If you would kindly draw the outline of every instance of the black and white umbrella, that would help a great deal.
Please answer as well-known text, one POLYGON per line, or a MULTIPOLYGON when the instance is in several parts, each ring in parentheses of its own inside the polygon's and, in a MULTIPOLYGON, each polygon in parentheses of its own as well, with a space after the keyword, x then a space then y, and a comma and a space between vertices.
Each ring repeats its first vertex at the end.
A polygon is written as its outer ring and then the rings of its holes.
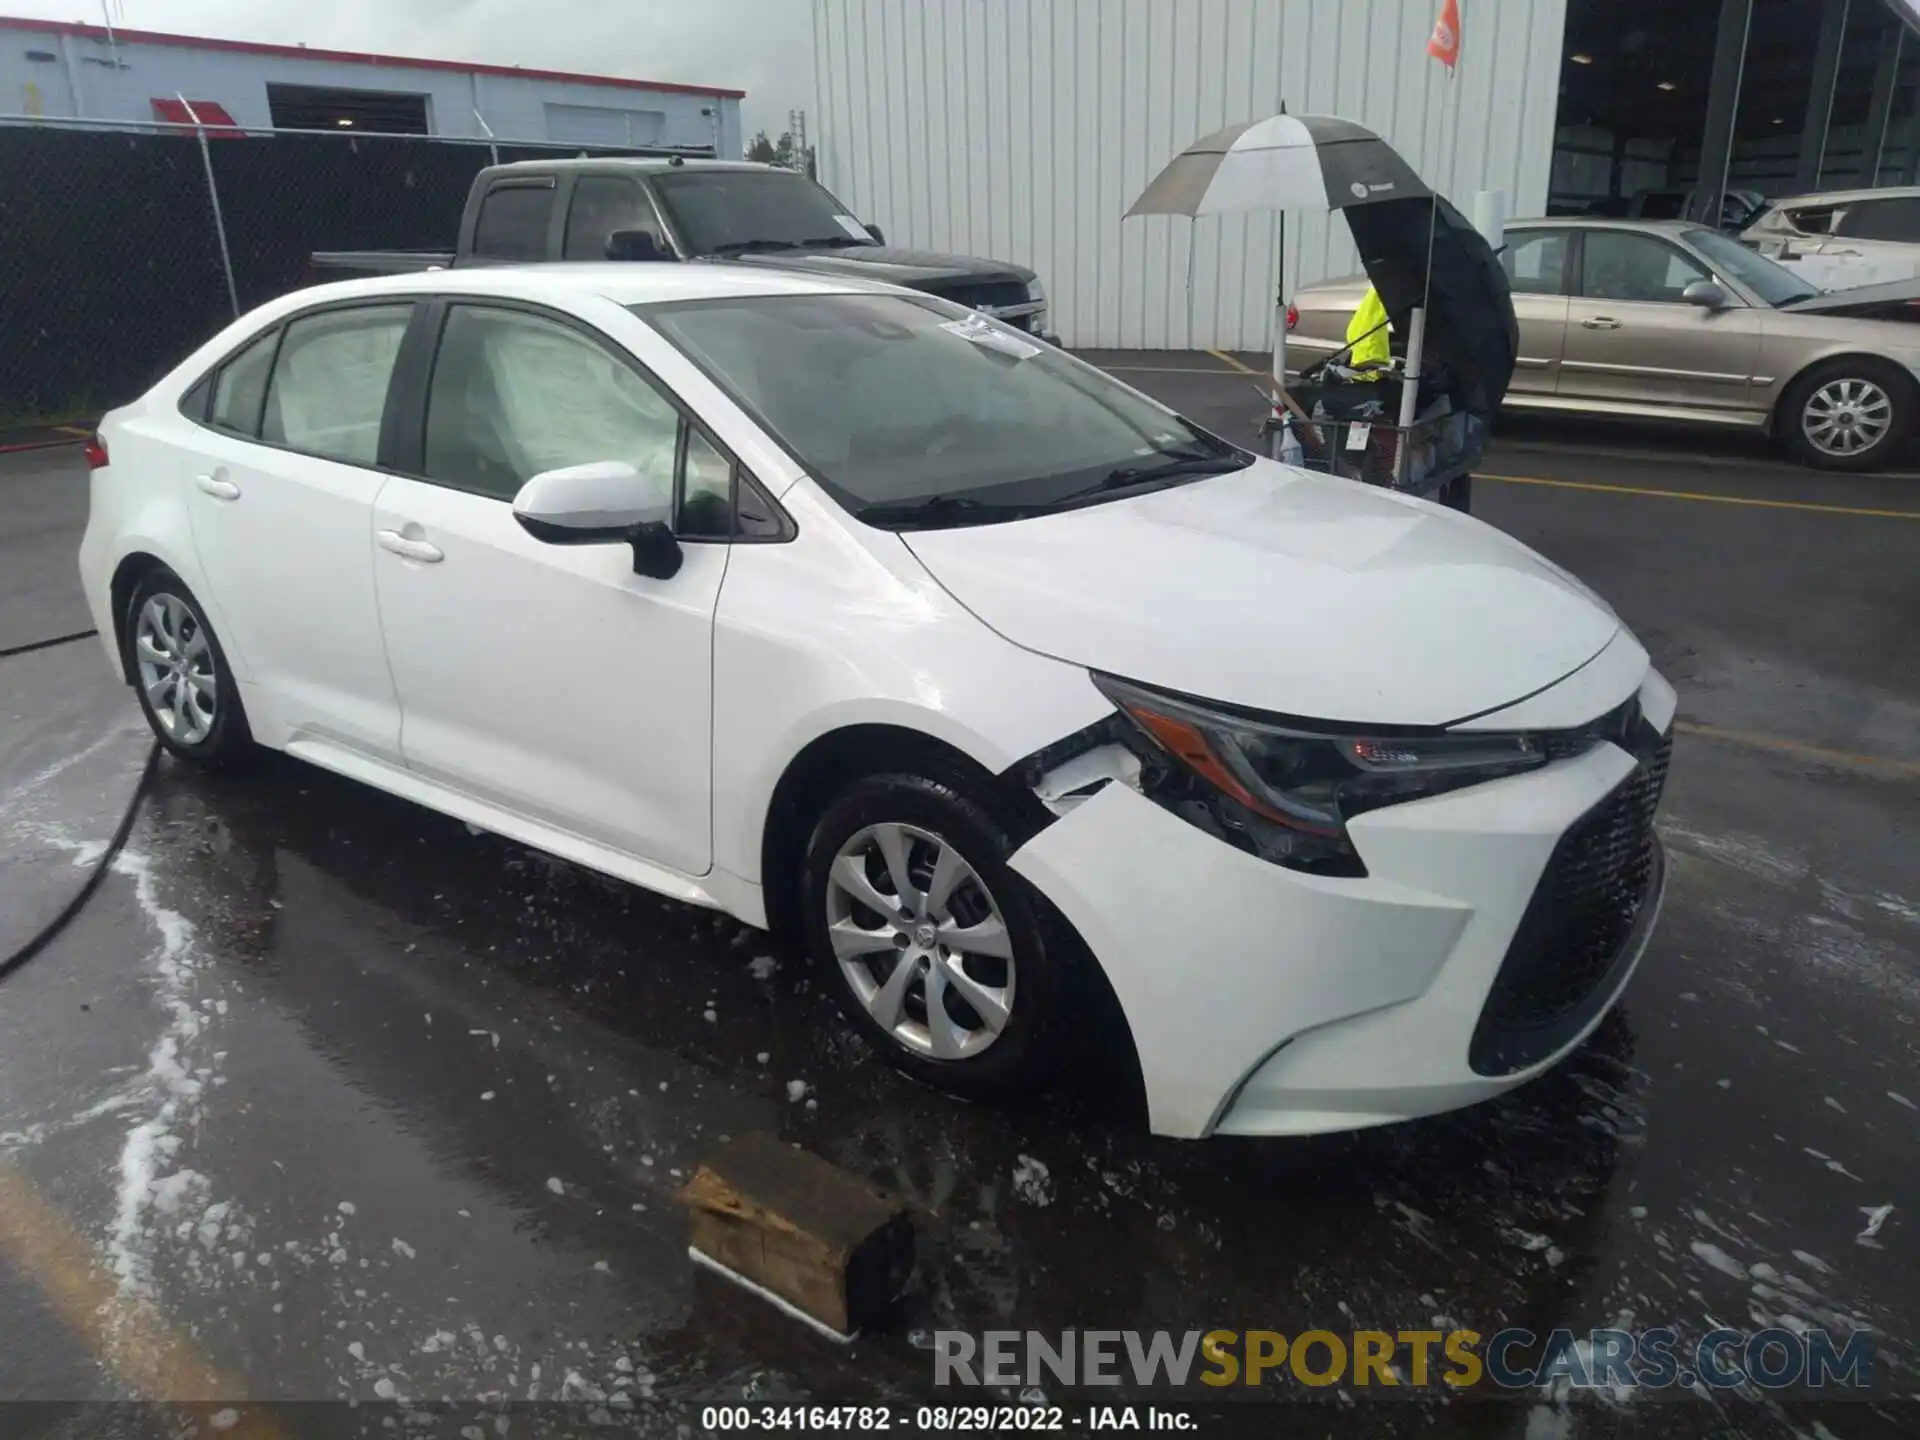
POLYGON ((1340 117, 1282 114, 1225 128, 1199 140, 1169 162, 1134 202, 1126 215, 1164 214, 1198 216, 1253 210, 1334 210, 1371 202, 1427 198, 1432 192, 1396 151, 1371 130, 1340 117))

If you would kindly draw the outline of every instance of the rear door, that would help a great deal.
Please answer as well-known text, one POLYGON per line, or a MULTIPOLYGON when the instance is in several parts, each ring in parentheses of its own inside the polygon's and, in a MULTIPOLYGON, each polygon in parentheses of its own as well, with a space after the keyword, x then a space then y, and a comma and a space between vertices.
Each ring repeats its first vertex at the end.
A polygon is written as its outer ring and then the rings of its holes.
POLYGON ((234 356, 218 373, 190 497, 194 542, 222 617, 223 639, 238 651, 259 693, 246 696, 258 730, 284 744, 314 737, 392 761, 399 755, 399 711, 382 644, 372 572, 372 505, 387 477, 378 469, 397 354, 416 307, 410 301, 327 306, 295 317, 234 356))
POLYGON ((1750 406, 1749 389, 1759 358, 1762 328, 1759 314, 1729 291, 1730 306, 1717 311, 1686 303, 1681 296, 1691 282, 1714 279, 1704 262, 1661 234, 1618 228, 1592 227, 1581 229, 1578 285, 1571 301, 1557 394, 1604 409, 1614 405, 1640 410, 1738 411, 1750 406))
POLYGON ((1520 335, 1519 355, 1508 393, 1515 400, 1555 394, 1566 338, 1574 229, 1560 227, 1533 229, 1508 229, 1500 259, 1508 274, 1520 335))
POLYGON ((403 713, 402 749, 409 768, 486 803, 692 876, 709 869, 712 618, 729 552, 733 463, 629 353, 579 319, 531 306, 476 299, 449 302, 423 381, 424 412, 403 452, 404 469, 381 494, 374 518, 377 588, 388 654, 403 713), (536 541, 512 516, 511 501, 525 481, 545 469, 615 459, 678 482, 682 568, 666 581, 636 574, 625 544, 555 545, 536 541))

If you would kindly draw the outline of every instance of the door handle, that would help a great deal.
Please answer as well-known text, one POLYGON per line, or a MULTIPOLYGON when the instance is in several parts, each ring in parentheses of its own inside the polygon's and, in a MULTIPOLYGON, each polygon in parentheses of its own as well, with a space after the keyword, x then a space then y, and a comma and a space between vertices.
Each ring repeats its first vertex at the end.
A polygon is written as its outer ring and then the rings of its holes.
POLYGON ((195 475, 195 485, 203 492, 215 498, 225 501, 237 500, 241 493, 239 486, 232 481, 209 474, 195 475))
POLYGON ((394 530, 383 529, 376 532, 381 547, 406 558, 428 563, 438 562, 444 558, 442 549, 425 540, 409 538, 394 530))
POLYGON ((1606 316, 1592 316, 1583 319, 1580 323, 1585 328, 1592 330, 1616 330, 1621 328, 1621 322, 1614 318, 1606 316))

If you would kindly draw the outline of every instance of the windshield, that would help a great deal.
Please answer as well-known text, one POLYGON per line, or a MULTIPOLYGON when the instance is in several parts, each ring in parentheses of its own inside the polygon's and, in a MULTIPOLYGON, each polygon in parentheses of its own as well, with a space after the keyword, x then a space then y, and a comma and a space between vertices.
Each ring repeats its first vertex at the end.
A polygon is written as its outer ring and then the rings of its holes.
POLYGON ((869 523, 896 529, 984 523, 1085 503, 1247 465, 1251 457, 1058 350, 936 298, 874 294, 748 296, 633 308, 699 365, 788 449, 841 505, 869 523))
POLYGON ((658 173, 652 178, 662 206, 685 243, 697 254, 720 254, 751 248, 787 248, 800 245, 864 245, 874 243, 865 228, 816 182, 796 173, 778 170, 706 170, 688 168, 658 173))
POLYGON ((1700 228, 1683 231, 1683 238, 1711 262, 1717 271, 1734 279, 1758 295, 1774 308, 1819 294, 1818 289, 1784 267, 1760 255, 1738 240, 1717 231, 1700 228))

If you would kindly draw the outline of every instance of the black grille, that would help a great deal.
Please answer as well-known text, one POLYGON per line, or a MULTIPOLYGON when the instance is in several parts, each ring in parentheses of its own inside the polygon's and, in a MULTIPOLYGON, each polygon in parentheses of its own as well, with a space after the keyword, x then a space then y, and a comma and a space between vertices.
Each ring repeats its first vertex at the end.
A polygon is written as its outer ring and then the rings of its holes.
POLYGON ((1468 1060, 1478 1074, 1502 1074, 1526 1067, 1565 1043, 1591 1016, 1592 1007, 1611 989, 1606 983, 1624 957, 1658 881, 1661 858, 1652 826, 1671 758, 1671 735, 1658 736, 1633 710, 1631 735, 1618 738, 1640 758, 1636 770, 1560 838, 1506 954, 1473 1036, 1468 1060))

